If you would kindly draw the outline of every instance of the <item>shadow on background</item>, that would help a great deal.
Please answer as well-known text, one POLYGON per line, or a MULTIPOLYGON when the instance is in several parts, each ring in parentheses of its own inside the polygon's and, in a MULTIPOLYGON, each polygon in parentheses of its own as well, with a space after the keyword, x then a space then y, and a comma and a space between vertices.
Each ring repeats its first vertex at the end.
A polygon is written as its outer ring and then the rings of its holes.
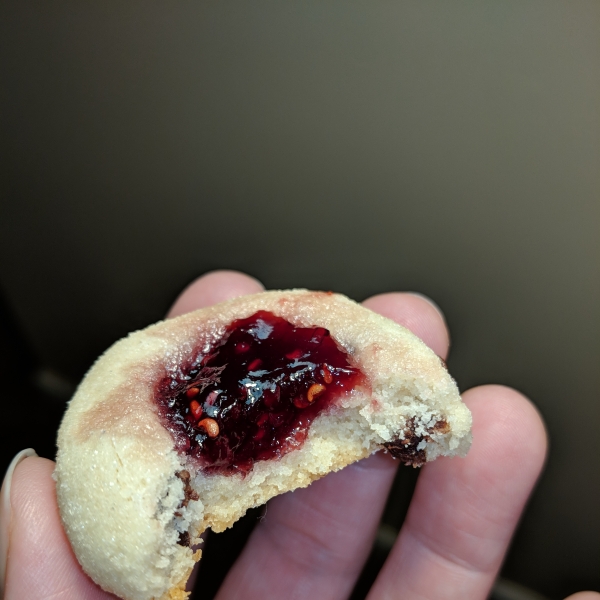
MULTIPOLYGON (((208 269, 226 267, 249 271, 270 287, 304 287, 342 291, 358 300, 385 290, 418 290, 433 297, 444 309, 454 338, 449 366, 462 389, 488 381, 515 386, 529 395, 543 413, 552 438, 549 465, 527 512, 502 572, 554 599, 585 587, 600 587, 599 459, 600 259, 599 239, 600 85, 599 6, 598 2, 454 3, 183 2, 174 7, 150 2, 129 2, 119 6, 12 1, 0 7, 1 131, 0 282, 5 293, 3 358, 4 464, 13 452, 30 444, 49 457, 67 385, 78 380, 96 356, 119 336, 159 319, 184 285, 208 269)), ((385 517, 402 519, 400 504, 385 517)))

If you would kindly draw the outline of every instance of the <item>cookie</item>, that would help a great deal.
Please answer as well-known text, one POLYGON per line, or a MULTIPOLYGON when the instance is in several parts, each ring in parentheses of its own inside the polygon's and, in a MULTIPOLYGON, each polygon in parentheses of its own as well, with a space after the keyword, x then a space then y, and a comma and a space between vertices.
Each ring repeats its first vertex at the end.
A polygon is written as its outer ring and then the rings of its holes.
POLYGON ((259 505, 276 495, 293 490, 379 450, 386 450, 405 464, 418 466, 439 456, 464 456, 470 445, 471 417, 441 359, 408 330, 340 295, 302 290, 265 292, 236 299, 153 325, 116 343, 91 368, 70 403, 59 431, 55 477, 61 518, 74 551, 84 570, 104 589, 128 600, 185 599, 185 584, 201 552, 192 549, 205 529, 222 532, 252 507, 259 505))

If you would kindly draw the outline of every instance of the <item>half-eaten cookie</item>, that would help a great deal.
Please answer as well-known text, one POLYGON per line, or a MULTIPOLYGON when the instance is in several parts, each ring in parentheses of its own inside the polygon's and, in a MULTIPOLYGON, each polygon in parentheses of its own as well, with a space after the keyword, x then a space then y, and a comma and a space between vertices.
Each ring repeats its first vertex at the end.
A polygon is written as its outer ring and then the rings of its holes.
POLYGON ((116 343, 94 364, 74 396, 60 428, 55 476, 61 517, 75 553, 85 571, 104 589, 128 600, 186 599, 185 584, 201 552, 192 550, 203 530, 223 531, 250 509, 384 448, 407 465, 417 466, 441 456, 465 455, 470 445, 471 417, 442 361, 420 340, 403 327, 337 294, 297 290, 268 292, 239 298, 153 325, 116 343))

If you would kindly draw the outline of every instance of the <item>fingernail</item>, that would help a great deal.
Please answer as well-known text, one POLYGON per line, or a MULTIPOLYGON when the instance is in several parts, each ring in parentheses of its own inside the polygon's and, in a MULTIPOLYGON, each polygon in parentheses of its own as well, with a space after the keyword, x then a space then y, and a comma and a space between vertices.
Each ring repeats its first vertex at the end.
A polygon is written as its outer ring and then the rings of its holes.
POLYGON ((424 300, 432 306, 443 316, 443 312, 438 304, 429 297, 421 293, 412 291, 409 291, 405 293, 418 297, 424 300))
POLYGON ((3 481, 0 493, 0 598, 4 598, 5 579, 7 564, 10 533, 10 527, 12 511, 10 499, 11 485, 13 475, 18 464, 28 457, 37 455, 33 449, 29 448, 20 452, 14 457, 7 470, 3 481))

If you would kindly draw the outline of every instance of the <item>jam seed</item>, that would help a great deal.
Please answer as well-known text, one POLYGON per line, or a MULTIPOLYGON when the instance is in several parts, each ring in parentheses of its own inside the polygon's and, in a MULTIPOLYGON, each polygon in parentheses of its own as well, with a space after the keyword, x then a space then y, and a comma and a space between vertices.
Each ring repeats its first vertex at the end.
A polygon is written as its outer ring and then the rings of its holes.
POLYGON ((235 352, 239 354, 239 353, 243 353, 247 352, 250 348, 250 344, 246 342, 240 342, 235 345, 235 352))
POLYGON ((265 405, 268 409, 272 409, 276 407, 279 402, 280 398, 280 388, 277 386, 274 391, 268 390, 263 391, 263 400, 265 405))
POLYGON ((333 380, 333 377, 326 364, 323 364, 322 368, 322 372, 323 378, 326 384, 331 384, 333 380))
POLYGON ((307 398, 310 403, 314 401, 316 397, 325 391, 326 387, 321 384, 315 383, 309 387, 307 394, 307 398))
POLYGON ((255 358, 248 366, 248 370, 251 371, 256 371, 263 361, 259 358, 255 358))
POLYGON ((200 391, 198 387, 190 387, 186 392, 186 396, 189 398, 193 398, 198 395, 200 391))
POLYGON ((296 396, 292 401, 295 407, 301 409, 307 408, 310 404, 307 399, 304 398, 300 396, 296 396))
POLYGON ((196 400, 192 400, 190 404, 190 410, 195 420, 198 420, 201 416, 203 411, 201 406, 196 400))
POLYGON ((209 418, 205 418, 198 422, 198 427, 202 428, 206 431, 207 435, 211 438, 216 438, 219 434, 219 427, 217 423, 214 419, 209 418))
POLYGON ((289 360, 295 360, 299 358, 303 355, 303 351, 300 349, 293 350, 295 351, 290 352, 285 355, 289 360))

